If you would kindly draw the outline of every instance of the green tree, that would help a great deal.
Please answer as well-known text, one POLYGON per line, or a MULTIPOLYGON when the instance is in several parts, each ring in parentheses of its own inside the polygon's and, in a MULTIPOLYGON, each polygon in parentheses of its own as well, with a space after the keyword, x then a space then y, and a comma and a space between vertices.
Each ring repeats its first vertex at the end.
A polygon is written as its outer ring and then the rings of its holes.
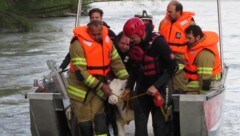
MULTIPOLYGON (((0 31, 12 29, 11 30, 21 31, 25 32, 30 30, 34 25, 34 22, 33 24, 35 18, 44 17, 53 17, 66 16, 66 13, 75 13, 77 12, 77 8, 78 0, 1 0, 0 7, 0 31)), ((92 0, 83 0, 83 4, 82 11, 87 11, 88 7, 89 8, 88 4, 92 2, 92 0)))

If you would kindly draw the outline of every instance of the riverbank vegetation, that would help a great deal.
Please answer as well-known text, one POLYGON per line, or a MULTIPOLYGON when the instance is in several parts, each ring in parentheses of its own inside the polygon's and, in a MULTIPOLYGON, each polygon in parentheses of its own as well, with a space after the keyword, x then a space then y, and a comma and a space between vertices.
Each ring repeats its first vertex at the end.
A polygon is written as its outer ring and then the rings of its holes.
MULTIPOLYGON (((78 0, 1 0, 0 7, 0 32, 3 31, 12 31, 23 32, 30 31, 33 26, 34 28, 34 19, 37 18, 55 17, 68 16, 73 16, 77 12, 77 8, 78 0)), ((94 2, 94 0, 82 0, 83 4, 82 5, 82 12, 86 14, 90 3, 94 2)))

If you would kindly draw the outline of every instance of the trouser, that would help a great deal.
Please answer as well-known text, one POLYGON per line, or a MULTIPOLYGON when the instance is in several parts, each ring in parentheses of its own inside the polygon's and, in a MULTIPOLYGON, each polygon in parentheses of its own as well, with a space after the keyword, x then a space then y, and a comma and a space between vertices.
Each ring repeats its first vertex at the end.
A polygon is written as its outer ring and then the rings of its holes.
POLYGON ((160 109, 160 107, 156 107, 153 102, 153 97, 149 95, 146 95, 142 96, 137 98, 139 99, 135 100, 134 107, 135 128, 135 136, 148 136, 147 126, 149 114, 151 111, 152 117, 152 121, 153 131, 155 136, 166 136, 167 134, 167 130, 166 123, 164 119, 164 117, 160 109))
POLYGON ((174 90, 185 91, 187 86, 187 78, 185 78, 184 71, 185 70, 178 70, 176 74, 174 76, 173 74, 172 81, 172 82, 174 90))
MULTIPOLYGON (((114 136, 117 136, 118 135, 118 131, 116 119, 116 115, 115 111, 117 111, 117 109, 116 105, 112 105, 107 102, 109 101, 105 101, 105 106, 106 118, 106 122, 107 126, 110 126, 111 125, 113 130, 114 136)), ((108 135, 110 135, 109 133, 108 135)))
POLYGON ((92 135, 99 136, 107 136, 107 131, 108 129, 106 125, 106 118, 105 114, 99 114, 94 117, 93 122, 92 121, 80 122, 79 123, 79 127, 81 136, 94 136, 92 135))
POLYGON ((184 67, 184 54, 180 54, 176 53, 174 54, 176 59, 178 63, 179 68, 177 72, 173 75, 172 80, 173 90, 184 91, 186 90, 187 82, 189 80, 185 77, 185 73, 183 69, 184 67))
POLYGON ((70 99, 70 101, 72 109, 78 120, 81 136, 92 136, 93 134, 96 135, 106 136, 108 131, 108 129, 106 123, 106 116, 104 110, 104 100, 99 97, 92 92, 90 91, 88 95, 87 102, 85 103, 83 103, 73 99, 70 99))
POLYGON ((180 119, 179 112, 177 111, 173 111, 173 124, 174 136, 180 136, 181 135, 180 132, 180 119))

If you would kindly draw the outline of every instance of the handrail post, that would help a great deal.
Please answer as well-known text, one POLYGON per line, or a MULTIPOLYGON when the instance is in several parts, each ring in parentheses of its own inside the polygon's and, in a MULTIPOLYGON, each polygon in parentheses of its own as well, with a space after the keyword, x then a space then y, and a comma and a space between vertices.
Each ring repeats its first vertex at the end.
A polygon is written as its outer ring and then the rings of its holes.
POLYGON ((81 11, 82 7, 82 0, 79 0, 78 3, 77 15, 76 18, 75 27, 79 26, 80 24, 81 11))
POLYGON ((221 5, 220 0, 217 0, 217 5, 218 19, 218 24, 219 38, 220 52, 221 62, 222 70, 224 68, 224 64, 223 51, 222 35, 222 27, 221 12, 221 5))

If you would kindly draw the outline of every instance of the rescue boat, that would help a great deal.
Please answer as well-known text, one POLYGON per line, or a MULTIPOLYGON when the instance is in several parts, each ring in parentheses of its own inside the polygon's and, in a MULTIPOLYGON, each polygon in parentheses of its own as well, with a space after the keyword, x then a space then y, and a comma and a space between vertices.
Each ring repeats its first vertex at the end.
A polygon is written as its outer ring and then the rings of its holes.
MULTIPOLYGON (((30 117, 31 130, 32 136, 69 136, 77 134, 77 130, 70 128, 74 126, 74 122, 68 121, 74 118, 66 112, 69 108, 69 100, 66 92, 67 84, 65 76, 63 71, 59 69, 54 60, 46 60, 50 71, 49 74, 42 79, 38 79, 34 80, 34 84, 31 90, 30 89, 26 95, 26 98, 29 99, 30 117)), ((172 94, 174 105, 178 105, 172 110, 179 111, 180 117, 180 131, 182 136, 218 136, 220 133, 223 120, 224 99, 225 95, 225 84, 227 76, 228 68, 224 63, 223 58, 222 44, 221 15, 220 4, 220 0, 217 0, 218 14, 219 37, 220 39, 220 52, 222 60, 222 77, 220 81, 215 81, 211 89, 207 93, 198 95, 180 94, 172 94)), ((78 26, 79 22, 82 1, 79 0, 78 8, 78 12, 76 22, 76 26, 78 26)))

